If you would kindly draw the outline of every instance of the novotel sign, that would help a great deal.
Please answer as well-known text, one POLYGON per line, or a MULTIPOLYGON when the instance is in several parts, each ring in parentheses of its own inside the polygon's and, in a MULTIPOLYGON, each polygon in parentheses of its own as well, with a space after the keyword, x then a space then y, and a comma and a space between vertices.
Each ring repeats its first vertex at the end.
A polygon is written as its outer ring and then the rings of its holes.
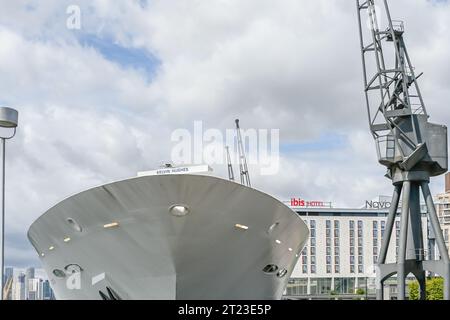
POLYGON ((387 201, 375 201, 371 200, 371 201, 366 200, 366 201, 365 205, 366 209, 389 209, 391 206, 391 202, 387 201))
POLYGON ((302 207, 309 208, 314 207, 323 208, 325 207, 330 208, 332 207, 331 202, 326 202, 314 200, 307 200, 299 198, 291 198, 290 202, 290 206, 293 207, 302 207))

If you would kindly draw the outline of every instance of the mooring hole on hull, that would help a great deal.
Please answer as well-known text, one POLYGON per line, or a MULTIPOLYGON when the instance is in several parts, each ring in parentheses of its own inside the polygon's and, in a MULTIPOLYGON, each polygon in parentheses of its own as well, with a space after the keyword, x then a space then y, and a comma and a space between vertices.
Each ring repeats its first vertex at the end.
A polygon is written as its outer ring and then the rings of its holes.
POLYGON ((278 266, 274 264, 269 264, 267 265, 263 268, 263 272, 267 274, 271 274, 275 273, 278 269, 278 266))

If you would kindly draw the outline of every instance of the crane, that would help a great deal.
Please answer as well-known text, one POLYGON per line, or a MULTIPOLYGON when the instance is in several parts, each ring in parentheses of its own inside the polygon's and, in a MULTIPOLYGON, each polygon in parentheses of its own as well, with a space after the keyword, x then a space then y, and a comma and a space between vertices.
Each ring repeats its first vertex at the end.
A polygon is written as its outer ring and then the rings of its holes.
POLYGON ((227 163, 228 172, 228 176, 230 181, 234 181, 234 174, 231 159, 229 151, 229 147, 227 146, 225 147, 226 151, 227 163))
POLYGON ((251 185, 249 173, 246 158, 244 149, 242 139, 239 123, 239 119, 235 119, 236 127, 237 138, 238 148, 239 160, 240 176, 241 184, 251 187, 251 185))
POLYGON ((393 20, 387 0, 356 0, 361 48, 366 109, 368 114, 369 127, 376 144, 379 163, 387 168, 386 177, 391 180, 394 187, 391 207, 387 217, 386 228, 382 242, 377 265, 377 299, 383 299, 383 281, 397 273, 398 300, 405 299, 405 278, 411 272, 420 283, 420 298, 425 299, 425 287, 426 271, 437 273, 444 277, 444 299, 450 300, 450 266, 449 257, 429 187, 430 177, 441 175, 448 171, 447 127, 429 122, 429 117, 420 89, 418 80, 424 73, 416 74, 404 40, 405 28, 403 21, 393 20), (425 260, 420 203, 420 190, 426 203, 428 218, 435 235, 441 259, 437 260, 425 260), (399 248, 396 263, 387 263, 386 259, 393 227, 401 198, 401 203, 399 248), (385 18, 386 24, 381 24, 381 17, 385 18), (363 21, 368 21, 367 28, 363 21))

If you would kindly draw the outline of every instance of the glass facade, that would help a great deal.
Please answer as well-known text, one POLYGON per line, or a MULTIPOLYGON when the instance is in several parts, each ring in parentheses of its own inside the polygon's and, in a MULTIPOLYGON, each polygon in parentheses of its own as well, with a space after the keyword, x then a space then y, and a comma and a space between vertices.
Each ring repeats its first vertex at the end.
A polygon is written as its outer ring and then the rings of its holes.
POLYGON ((355 292, 355 287, 356 281, 355 283, 355 278, 335 278, 334 281, 334 289, 335 293, 340 294, 354 294, 355 292))
POLYGON ((295 279, 290 279, 287 285, 286 290, 286 294, 290 296, 296 296, 307 295, 308 279, 304 278, 301 279, 297 278, 295 279))

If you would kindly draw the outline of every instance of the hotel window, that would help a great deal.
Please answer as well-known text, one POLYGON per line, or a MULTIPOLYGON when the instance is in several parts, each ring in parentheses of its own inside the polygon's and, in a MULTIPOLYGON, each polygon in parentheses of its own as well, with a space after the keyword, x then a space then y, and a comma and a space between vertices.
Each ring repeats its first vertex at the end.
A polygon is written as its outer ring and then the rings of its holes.
POLYGON ((373 229, 376 230, 378 229, 378 221, 373 221, 373 229))
POLYGON ((326 255, 331 255, 331 247, 326 247, 326 255))
POLYGON ((340 273, 340 266, 339 265, 335 265, 335 273, 340 273))
POLYGON ((350 265, 350 273, 355 273, 355 265, 350 265))
POLYGON ((355 253, 355 249, 352 245, 352 247, 350 247, 350 255, 354 255, 355 253))
POLYGON ((373 263, 376 264, 378 263, 378 259, 377 255, 374 255, 373 258, 373 263))
POLYGON ((335 246, 339 246, 339 238, 334 238, 334 244, 335 246))
POLYGON ((350 229, 354 229, 354 221, 351 220, 350 219, 349 224, 350 229))
POLYGON ((354 237, 355 235, 355 231, 356 230, 352 229, 350 231, 350 237, 354 237))
POLYGON ((331 246, 331 238, 326 238, 326 246, 331 246))
POLYGON ((310 237, 315 237, 316 235, 316 229, 310 229, 310 237))
POLYGON ((314 265, 316 264, 316 261, 315 256, 311 256, 311 264, 314 265))
POLYGON ((334 235, 335 237, 339 237, 339 229, 335 229, 334 231, 334 235))
POLYGON ((400 221, 396 221, 395 223, 396 229, 399 229, 400 227, 400 221))
POLYGON ((326 264, 331 264, 331 256, 326 256, 326 264))
POLYGON ((331 229, 326 229, 326 237, 331 237, 331 229))
POLYGON ((311 246, 315 246, 316 244, 316 239, 314 238, 310 238, 310 240, 311 246))
POLYGON ((378 254, 378 247, 373 247, 373 254, 376 255, 378 254))
POLYGON ((315 247, 311 247, 310 249, 310 253, 311 255, 315 255, 316 253, 316 248, 315 247))
POLYGON ((302 273, 306 274, 308 270, 307 268, 308 266, 307 265, 303 265, 302 268, 302 273))
POLYGON ((358 247, 358 255, 363 255, 363 247, 358 247))
POLYGON ((332 268, 331 265, 326 265, 326 271, 327 273, 331 273, 332 272, 332 268))
POLYGON ((373 246, 378 246, 378 240, 377 239, 373 239, 373 246))
POLYGON ((359 220, 358 223, 358 229, 362 229, 363 227, 363 221, 359 220))
POLYGON ((335 264, 339 264, 340 263, 340 259, 339 256, 335 256, 335 264))
POLYGON ((311 265, 311 273, 314 274, 316 273, 316 266, 315 265, 311 265))
POLYGON ((350 263, 352 266, 355 262, 355 257, 354 256, 350 256, 350 263))
POLYGON ((363 273, 364 272, 363 269, 363 265, 358 265, 358 273, 363 273))
POLYGON ((362 238, 358 238, 358 246, 362 247, 363 245, 363 239, 362 238))
POLYGON ((352 248, 353 246, 354 248, 355 242, 354 238, 351 238, 350 241, 350 245, 352 248))
POLYGON ((363 264, 363 256, 358 256, 358 264, 363 264))
POLYGON ((334 223, 334 227, 335 229, 339 228, 339 224, 340 225, 338 220, 335 220, 334 223))
POLYGON ((302 256, 302 264, 307 264, 308 258, 307 260, 307 256, 302 256))
POLYGON ((307 255, 307 249, 306 245, 303 249, 301 254, 303 255, 307 255))
POLYGON ((362 229, 358 229, 358 237, 362 237, 363 233, 362 229))
POLYGON ((381 221, 381 236, 384 237, 385 227, 385 221, 381 221))
POLYGON ((339 247, 335 247, 334 249, 335 255, 339 255, 340 254, 340 250, 339 247))
POLYGON ((327 229, 331 229, 331 221, 330 220, 326 220, 326 227, 327 229))

